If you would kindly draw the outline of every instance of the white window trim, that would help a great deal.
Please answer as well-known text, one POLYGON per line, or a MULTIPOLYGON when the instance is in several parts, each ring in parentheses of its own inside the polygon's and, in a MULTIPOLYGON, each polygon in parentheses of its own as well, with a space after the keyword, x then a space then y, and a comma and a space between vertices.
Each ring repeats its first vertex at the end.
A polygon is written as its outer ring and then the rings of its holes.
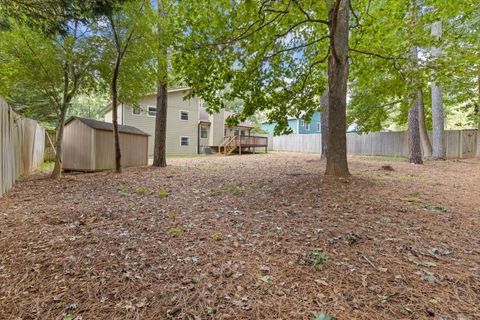
POLYGON ((182 121, 189 121, 190 119, 190 114, 189 116, 190 112, 187 110, 179 110, 179 120, 182 121), (181 114, 182 116, 182 112, 186 112, 188 116, 188 119, 186 120, 182 119, 181 114))
POLYGON ((154 118, 157 116, 155 115, 150 115, 149 110, 151 108, 155 108, 155 109, 157 113, 157 109, 156 106, 147 106, 147 117, 151 117, 154 118))
POLYGON ((183 147, 189 147, 190 145, 190 136, 180 136, 180 146, 183 147), (187 138, 188 140, 188 145, 182 145, 182 138, 187 138))

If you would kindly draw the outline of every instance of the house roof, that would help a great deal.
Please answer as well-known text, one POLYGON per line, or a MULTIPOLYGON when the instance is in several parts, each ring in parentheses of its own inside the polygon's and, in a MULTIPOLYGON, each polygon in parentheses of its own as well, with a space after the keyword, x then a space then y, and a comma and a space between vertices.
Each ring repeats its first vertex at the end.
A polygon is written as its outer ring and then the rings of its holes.
MULTIPOLYGON (((112 131, 113 133, 113 124, 111 123, 104 122, 91 119, 88 119, 74 116, 68 119, 65 124, 66 125, 72 121, 75 120, 81 121, 81 122, 90 127, 97 130, 112 131)), ((149 134, 135 127, 126 125, 118 125, 118 129, 120 133, 134 134, 139 135, 149 136, 149 134)))

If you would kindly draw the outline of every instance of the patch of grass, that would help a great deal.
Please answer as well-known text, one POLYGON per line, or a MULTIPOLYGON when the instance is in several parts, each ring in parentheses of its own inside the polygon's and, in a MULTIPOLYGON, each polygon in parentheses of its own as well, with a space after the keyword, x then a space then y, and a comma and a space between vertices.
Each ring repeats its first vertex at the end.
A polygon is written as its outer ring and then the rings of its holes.
POLYGON ((157 191, 157 195, 162 198, 164 198, 168 196, 169 195, 168 191, 167 191, 163 188, 159 188, 157 191))
POLYGON ((149 189, 147 188, 141 187, 143 188, 137 188, 135 191, 135 193, 140 194, 145 194, 149 192, 149 189))
POLYGON ((239 196, 239 195, 243 195, 245 192, 245 187, 241 186, 234 186, 229 189, 232 194, 239 196))
POLYGON ((173 234, 175 235, 180 233, 184 231, 180 228, 176 227, 173 227, 168 230, 168 231, 173 234))
POLYGON ((54 162, 52 161, 46 161, 42 163, 35 171, 41 173, 45 172, 49 172, 53 170, 54 166, 54 162))

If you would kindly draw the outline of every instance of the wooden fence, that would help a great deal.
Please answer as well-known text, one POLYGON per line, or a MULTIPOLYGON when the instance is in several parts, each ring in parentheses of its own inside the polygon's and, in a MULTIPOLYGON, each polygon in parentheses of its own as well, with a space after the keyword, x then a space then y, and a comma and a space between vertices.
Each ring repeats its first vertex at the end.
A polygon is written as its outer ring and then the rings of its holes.
POLYGON ((16 180, 20 177, 30 174, 43 162, 45 135, 44 129, 38 125, 36 121, 20 117, 10 109, 3 99, 0 98, 0 196, 11 188, 16 180))
MULTIPOLYGON (((347 133, 347 153, 353 155, 385 156, 404 157, 408 157, 408 136, 407 132, 377 132, 361 135, 354 133, 347 133)), ((446 149, 448 158, 470 158, 475 157, 476 148, 477 130, 450 130, 445 131, 446 139, 446 149)), ((293 134, 289 135, 270 137, 273 143, 272 150, 285 151, 315 153, 321 153, 321 134, 293 134)))
POLYGON ((45 144, 44 161, 55 161, 56 155, 55 146, 54 148, 55 134, 55 130, 45 130, 45 144))

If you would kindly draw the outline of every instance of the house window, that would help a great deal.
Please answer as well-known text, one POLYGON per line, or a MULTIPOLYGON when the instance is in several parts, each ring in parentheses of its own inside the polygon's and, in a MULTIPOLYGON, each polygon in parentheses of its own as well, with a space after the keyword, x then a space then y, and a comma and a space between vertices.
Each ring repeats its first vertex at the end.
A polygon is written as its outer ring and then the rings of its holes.
POLYGON ((320 132, 321 130, 321 122, 317 122, 317 132, 320 132))
POLYGON ((201 129, 201 138, 208 138, 208 131, 207 127, 202 126, 201 129))
POLYGON ((141 113, 141 107, 138 105, 134 105, 132 108, 132 114, 136 115, 140 115, 141 113))
POLYGON ((150 106, 148 108, 148 116, 155 117, 156 115, 156 107, 150 106))
POLYGON ((245 136, 246 135, 246 131, 245 130, 241 130, 240 134, 241 132, 241 136, 245 136))
POLYGON ((181 146, 189 146, 189 137, 182 136, 181 139, 181 146))
POLYGON ((187 111, 180 111, 180 120, 184 120, 185 121, 189 120, 189 112, 187 111))
POLYGON ((308 123, 304 122, 304 126, 305 130, 308 130, 306 131, 310 130, 310 123, 308 123))
POLYGON ((234 136, 239 136, 239 130, 238 129, 234 129, 234 136))

